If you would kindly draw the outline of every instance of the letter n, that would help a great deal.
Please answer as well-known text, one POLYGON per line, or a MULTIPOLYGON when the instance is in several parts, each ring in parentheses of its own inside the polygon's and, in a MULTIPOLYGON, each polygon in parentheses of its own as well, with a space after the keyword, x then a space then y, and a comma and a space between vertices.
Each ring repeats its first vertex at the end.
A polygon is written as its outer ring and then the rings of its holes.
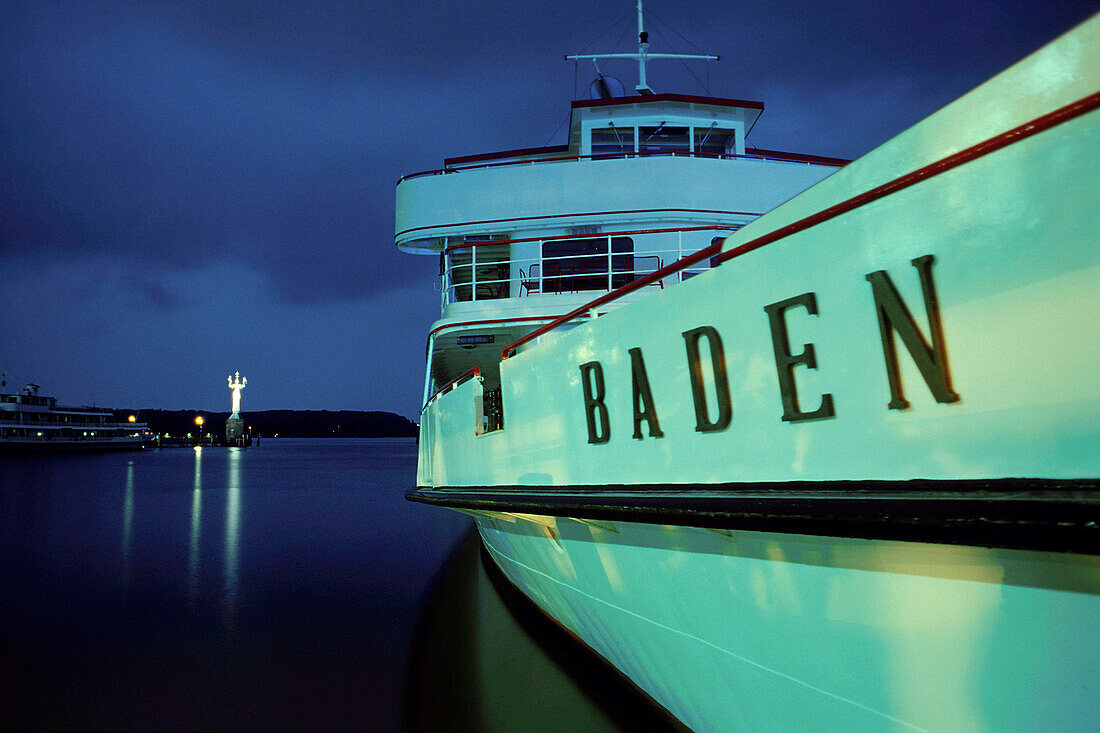
POLYGON ((648 378, 640 348, 635 347, 627 350, 631 357, 632 371, 632 386, 634 411, 634 429, 633 438, 641 440, 643 436, 641 426, 642 421, 647 422, 650 437, 660 438, 664 436, 659 426, 648 378))
POLYGON ((918 270, 932 342, 931 347, 921 333, 915 321, 886 272, 879 270, 865 276, 871 284, 883 347, 891 398, 888 409, 905 409, 910 405, 903 395, 893 333, 897 332, 937 402, 951 404, 961 399, 951 388, 945 345, 931 270, 934 259, 933 255, 926 255, 910 261, 918 270))
POLYGON ((685 340, 690 378, 697 423, 695 431, 704 432, 721 431, 728 427, 732 418, 732 411, 722 344, 718 333, 712 326, 702 326, 682 333, 685 340), (699 342, 704 336, 708 341, 714 378, 718 410, 718 417, 712 422, 709 417, 703 379, 699 342))
POLYGON ((585 402, 585 411, 588 433, 588 443, 593 444, 607 443, 609 439, 609 414, 605 402, 605 387, 602 366, 598 361, 591 361, 580 366, 582 384, 585 402), (597 414, 599 418, 599 430, 597 430, 597 414))

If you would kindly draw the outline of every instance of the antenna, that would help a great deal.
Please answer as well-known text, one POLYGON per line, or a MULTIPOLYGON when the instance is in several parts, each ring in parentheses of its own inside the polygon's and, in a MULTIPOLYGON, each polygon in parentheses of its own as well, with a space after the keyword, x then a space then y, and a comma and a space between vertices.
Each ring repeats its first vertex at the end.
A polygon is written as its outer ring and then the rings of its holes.
POLYGON ((612 76, 597 73, 596 77, 590 86, 589 95, 590 99, 605 99, 619 97, 623 97, 625 93, 625 89, 623 83, 618 79, 612 76))
MULTIPOLYGON (((564 58, 570 60, 591 59, 595 62, 599 59, 632 59, 638 62, 639 83, 634 90, 640 95, 651 95, 655 93, 647 84, 646 71, 646 60, 695 59, 711 61, 719 60, 719 56, 709 55, 667 54, 651 54, 647 51, 649 46, 648 34, 644 29, 642 0, 637 0, 638 53, 621 53, 568 55, 564 58)), ((597 84, 603 78, 597 66, 597 84)))

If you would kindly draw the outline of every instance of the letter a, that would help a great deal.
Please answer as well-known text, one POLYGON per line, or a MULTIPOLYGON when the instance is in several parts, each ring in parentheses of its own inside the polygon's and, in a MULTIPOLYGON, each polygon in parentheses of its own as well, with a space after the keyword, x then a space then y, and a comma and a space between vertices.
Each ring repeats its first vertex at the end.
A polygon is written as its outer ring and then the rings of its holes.
POLYGON ((643 436, 641 426, 643 420, 648 423, 650 437, 660 438, 664 436, 659 426, 649 382, 640 348, 635 347, 628 350, 631 357, 632 367, 632 385, 634 412, 634 429, 633 438, 641 440, 643 436))
POLYGON ((725 365, 723 347, 718 332, 712 326, 703 326, 681 333, 685 340, 691 386, 697 423, 695 431, 702 432, 722 431, 728 427, 732 418, 732 410, 725 365), (713 371, 718 410, 718 417, 712 422, 709 417, 704 389, 699 342, 704 335, 708 340, 713 371))
POLYGON ((934 255, 926 255, 910 261, 918 269, 932 341, 929 346, 886 272, 880 270, 866 275, 866 279, 871 283, 884 353, 891 398, 888 409, 904 409, 910 405, 903 395, 893 333, 897 332, 937 402, 952 403, 959 401, 961 397, 951 389, 945 346, 931 270, 934 255))
POLYGON ((591 361, 580 366, 582 384, 585 402, 585 411, 588 433, 588 444, 599 444, 608 442, 610 433, 608 410, 604 401, 605 397, 605 387, 602 366, 598 361, 591 361), (599 414, 600 429, 597 430, 596 418, 599 414))

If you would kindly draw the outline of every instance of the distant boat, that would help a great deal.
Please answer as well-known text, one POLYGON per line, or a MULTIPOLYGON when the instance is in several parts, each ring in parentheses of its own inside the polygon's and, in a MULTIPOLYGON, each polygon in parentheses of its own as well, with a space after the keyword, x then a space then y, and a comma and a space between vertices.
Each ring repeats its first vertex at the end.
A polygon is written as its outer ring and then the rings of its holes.
MULTIPOLYGON (((764 108, 759 102, 652 93, 641 74, 636 96, 615 96, 616 85, 596 80, 592 99, 573 102, 568 145, 448 159, 443 169, 405 178, 397 186, 396 245, 440 257, 442 316, 428 332, 425 403, 420 420, 418 481, 408 498, 471 513, 492 558, 522 593, 694 730, 1087 730, 1100 719, 1100 326, 1100 18, 1095 17, 856 162, 745 148, 744 137, 764 108)), ((639 20, 639 66, 651 58, 639 20)))
POLYGON ((111 411, 92 407, 68 407, 58 406, 55 398, 39 395, 39 385, 28 384, 16 394, 0 393, 0 452, 22 452, 133 449, 139 449, 149 444, 154 437, 144 423, 117 420, 111 411))

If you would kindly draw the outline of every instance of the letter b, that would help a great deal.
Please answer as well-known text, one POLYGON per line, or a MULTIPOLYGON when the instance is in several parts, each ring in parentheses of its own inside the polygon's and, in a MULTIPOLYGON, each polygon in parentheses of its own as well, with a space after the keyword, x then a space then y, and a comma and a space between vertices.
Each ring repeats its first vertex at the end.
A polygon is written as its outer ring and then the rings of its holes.
POLYGON ((588 444, 599 444, 608 442, 610 435, 608 410, 605 401, 605 387, 602 366, 598 361, 591 361, 580 366, 582 384, 585 402, 585 411, 588 433, 588 444), (597 414, 599 418, 599 426, 597 426, 597 414))

